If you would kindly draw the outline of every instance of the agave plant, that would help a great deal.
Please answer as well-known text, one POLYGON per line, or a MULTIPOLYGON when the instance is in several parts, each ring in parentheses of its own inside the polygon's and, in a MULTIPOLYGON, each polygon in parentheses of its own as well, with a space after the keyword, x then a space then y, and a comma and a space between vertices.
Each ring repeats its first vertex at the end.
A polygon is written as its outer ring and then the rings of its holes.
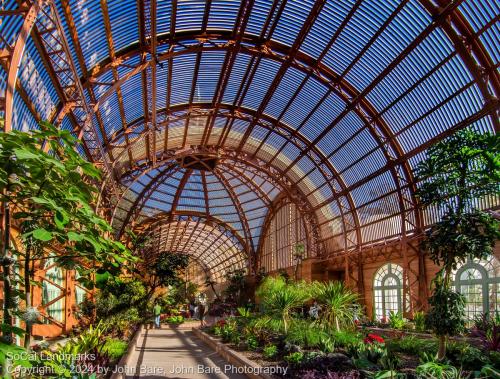
POLYGON ((321 307, 322 311, 320 315, 319 321, 324 327, 335 328, 338 332, 343 327, 354 325, 354 321, 356 312, 355 305, 359 298, 357 294, 346 287, 340 282, 336 281, 327 283, 317 282, 313 283, 313 296, 321 307))
POLYGON ((257 296, 261 299, 265 313, 273 319, 278 319, 282 325, 283 330, 286 334, 292 317, 293 310, 305 304, 311 297, 309 287, 303 282, 287 282, 282 276, 277 277, 270 277, 266 278, 256 291, 257 296))

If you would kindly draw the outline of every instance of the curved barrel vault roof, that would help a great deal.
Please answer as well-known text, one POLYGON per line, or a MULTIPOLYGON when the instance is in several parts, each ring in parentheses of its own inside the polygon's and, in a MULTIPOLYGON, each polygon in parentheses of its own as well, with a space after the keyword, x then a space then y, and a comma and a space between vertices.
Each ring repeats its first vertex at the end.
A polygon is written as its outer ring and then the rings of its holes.
MULTIPOLYGON (((353 250, 374 242, 414 234, 435 219, 435 215, 418 210, 414 192, 416 185, 412 172, 426 148, 460 128, 471 127, 479 132, 498 131, 500 38, 499 5, 496 0, 401 0, 397 1, 345 0, 146 0, 71 0, 18 2, 9 0, 3 2, 0 47, 2 54, 0 73, 0 97, 7 130, 35 128, 37 120, 48 119, 74 132, 84 140, 82 152, 102 167, 106 176, 102 200, 118 235, 127 227, 164 213, 199 212, 228 224, 248 257, 257 253, 266 215, 280 193, 294 198, 310 222, 310 239, 318 246, 315 255, 353 250), (204 171, 181 166, 178 160, 195 155, 217 158, 217 169, 204 171)), ((207 229, 189 220, 195 237, 202 240, 207 229)))

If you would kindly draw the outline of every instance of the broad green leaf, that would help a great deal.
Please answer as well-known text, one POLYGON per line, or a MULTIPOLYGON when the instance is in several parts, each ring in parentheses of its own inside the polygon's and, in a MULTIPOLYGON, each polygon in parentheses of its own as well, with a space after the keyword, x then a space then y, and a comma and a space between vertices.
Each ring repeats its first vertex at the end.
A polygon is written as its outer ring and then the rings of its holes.
POLYGON ((45 242, 49 241, 53 238, 53 234, 45 229, 44 228, 40 228, 33 231, 33 236, 34 238, 45 242))
POLYGON ((64 229, 69 220, 69 216, 68 216, 67 212, 57 210, 54 216, 54 220, 56 224, 56 226, 60 229, 64 229))
POLYGON ((80 242, 81 241, 84 239, 84 235, 71 231, 67 233, 67 236, 70 241, 80 242))
POLYGON ((22 148, 17 148, 13 150, 17 158, 21 160, 38 159, 39 161, 40 156, 26 149, 22 148))

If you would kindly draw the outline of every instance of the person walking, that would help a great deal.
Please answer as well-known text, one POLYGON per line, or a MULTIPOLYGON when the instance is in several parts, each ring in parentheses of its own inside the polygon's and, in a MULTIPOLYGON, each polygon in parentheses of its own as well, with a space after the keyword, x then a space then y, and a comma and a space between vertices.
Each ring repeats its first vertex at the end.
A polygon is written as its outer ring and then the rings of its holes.
POLYGON ((157 302, 155 302, 155 305, 153 309, 155 320, 155 328, 160 329, 160 324, 161 308, 160 304, 157 302))
POLYGON ((205 326, 204 319, 206 310, 205 308, 205 304, 201 303, 200 303, 198 307, 199 312, 200 326, 203 327, 205 326))

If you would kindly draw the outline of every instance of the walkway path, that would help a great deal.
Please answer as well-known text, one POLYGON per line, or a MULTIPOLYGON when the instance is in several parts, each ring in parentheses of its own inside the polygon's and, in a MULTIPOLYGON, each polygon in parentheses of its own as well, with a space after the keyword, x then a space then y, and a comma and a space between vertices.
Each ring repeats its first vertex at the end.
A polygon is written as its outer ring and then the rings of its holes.
POLYGON ((144 331, 137 341, 136 348, 130 357, 126 376, 121 377, 128 379, 140 378, 144 379, 165 378, 192 378, 243 379, 247 376, 231 372, 230 365, 216 353, 195 337, 191 330, 192 325, 185 324, 175 328, 164 326, 160 329, 149 329, 144 331))

